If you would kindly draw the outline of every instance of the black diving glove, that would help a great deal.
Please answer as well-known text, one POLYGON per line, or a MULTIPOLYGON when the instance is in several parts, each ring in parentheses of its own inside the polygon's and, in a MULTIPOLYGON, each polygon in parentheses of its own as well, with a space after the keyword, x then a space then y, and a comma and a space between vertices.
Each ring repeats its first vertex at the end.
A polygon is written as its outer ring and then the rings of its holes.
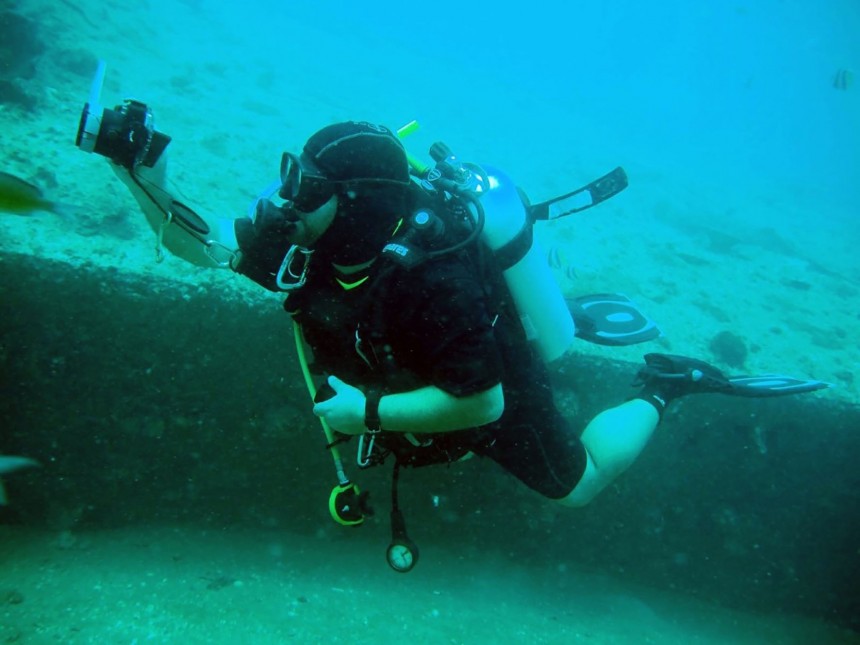
POLYGON ((279 207, 266 199, 262 199, 258 202, 254 219, 246 217, 235 220, 234 228, 241 255, 241 257, 233 268, 239 273, 245 275, 270 291, 284 291, 277 285, 277 275, 292 244, 288 237, 295 231, 296 221, 291 215, 292 209, 279 207))

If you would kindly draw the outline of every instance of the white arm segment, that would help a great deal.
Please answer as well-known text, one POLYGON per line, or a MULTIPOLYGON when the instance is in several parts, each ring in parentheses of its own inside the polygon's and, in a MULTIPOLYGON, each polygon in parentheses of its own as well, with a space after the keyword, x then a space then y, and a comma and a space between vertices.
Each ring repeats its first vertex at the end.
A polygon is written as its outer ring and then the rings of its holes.
POLYGON ((162 258, 163 248, 172 254, 195 265, 210 268, 230 268, 238 249, 233 219, 206 217, 200 215, 168 193, 165 187, 167 155, 163 154, 151 169, 139 164, 133 171, 114 163, 109 164, 120 180, 127 186, 140 206, 148 222, 157 235, 156 250, 158 260, 162 258))

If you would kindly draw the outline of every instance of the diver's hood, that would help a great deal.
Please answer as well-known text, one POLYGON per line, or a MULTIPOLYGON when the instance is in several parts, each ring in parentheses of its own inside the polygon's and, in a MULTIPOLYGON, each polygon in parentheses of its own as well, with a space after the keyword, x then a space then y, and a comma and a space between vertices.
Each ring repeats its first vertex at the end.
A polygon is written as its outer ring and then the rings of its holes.
POLYGON ((351 121, 327 126, 312 136, 302 151, 327 178, 341 182, 350 182, 337 194, 338 208, 334 222, 313 246, 314 250, 338 264, 350 265, 364 263, 377 255, 396 229, 398 221, 408 213, 410 186, 409 164, 405 150, 396 135, 389 128, 364 122, 351 121))
POLYGON ((313 250, 334 263, 344 265, 354 265, 363 263, 376 257, 397 229, 399 221, 408 214, 410 201, 408 187, 378 186, 360 191, 350 191, 346 194, 338 195, 338 208, 334 221, 318 240, 312 246, 313 250))

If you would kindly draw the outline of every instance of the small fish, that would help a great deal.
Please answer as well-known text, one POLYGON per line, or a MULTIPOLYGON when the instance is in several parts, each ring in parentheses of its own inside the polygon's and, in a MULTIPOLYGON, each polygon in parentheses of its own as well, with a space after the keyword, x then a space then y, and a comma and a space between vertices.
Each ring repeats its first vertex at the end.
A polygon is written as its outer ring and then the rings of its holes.
POLYGON ((561 269, 563 261, 560 253, 557 246, 553 246, 549 248, 548 254, 547 261, 549 265, 552 269, 561 269))
POLYGON ((0 211, 23 215, 28 215, 40 211, 49 211, 60 214, 60 205, 45 198, 40 188, 8 173, 0 172, 0 211))
POLYGON ((578 277, 575 267, 567 262, 565 253, 560 250, 557 246, 551 246, 547 254, 547 262, 551 268, 560 272, 570 281, 575 282, 578 277))
MULTIPOLYGON (((0 475, 11 473, 20 470, 40 466, 39 462, 29 458, 16 456, 0 455, 0 475)), ((2 479, 0 479, 0 506, 6 505, 8 501, 2 479)))
POLYGON ((840 90, 848 90, 851 86, 853 82, 853 71, 846 69, 839 69, 835 74, 833 80, 833 88, 840 90))

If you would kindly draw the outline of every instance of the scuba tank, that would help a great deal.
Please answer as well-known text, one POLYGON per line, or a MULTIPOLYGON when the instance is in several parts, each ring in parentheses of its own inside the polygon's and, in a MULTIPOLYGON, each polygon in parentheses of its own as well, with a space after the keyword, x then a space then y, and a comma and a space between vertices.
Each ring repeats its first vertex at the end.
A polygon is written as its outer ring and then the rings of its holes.
POLYGON ((482 239, 500 259, 504 278, 515 304, 528 338, 535 342, 544 361, 549 363, 563 355, 573 342, 575 331, 574 322, 562 293, 548 265, 547 256, 533 236, 533 222, 528 216, 525 206, 516 187, 508 176, 494 168, 484 166, 490 186, 489 191, 481 194, 481 201, 486 213, 482 239))
POLYGON ((427 174, 426 181, 466 199, 471 203, 481 238, 493 252, 503 271, 503 276, 515 304, 528 338, 535 343, 543 360, 548 363, 562 356, 574 341, 575 325, 562 293, 547 263, 545 254, 533 237, 534 220, 530 216, 518 189, 509 177, 495 167, 461 163, 444 143, 435 143, 429 153, 437 163, 427 174))

